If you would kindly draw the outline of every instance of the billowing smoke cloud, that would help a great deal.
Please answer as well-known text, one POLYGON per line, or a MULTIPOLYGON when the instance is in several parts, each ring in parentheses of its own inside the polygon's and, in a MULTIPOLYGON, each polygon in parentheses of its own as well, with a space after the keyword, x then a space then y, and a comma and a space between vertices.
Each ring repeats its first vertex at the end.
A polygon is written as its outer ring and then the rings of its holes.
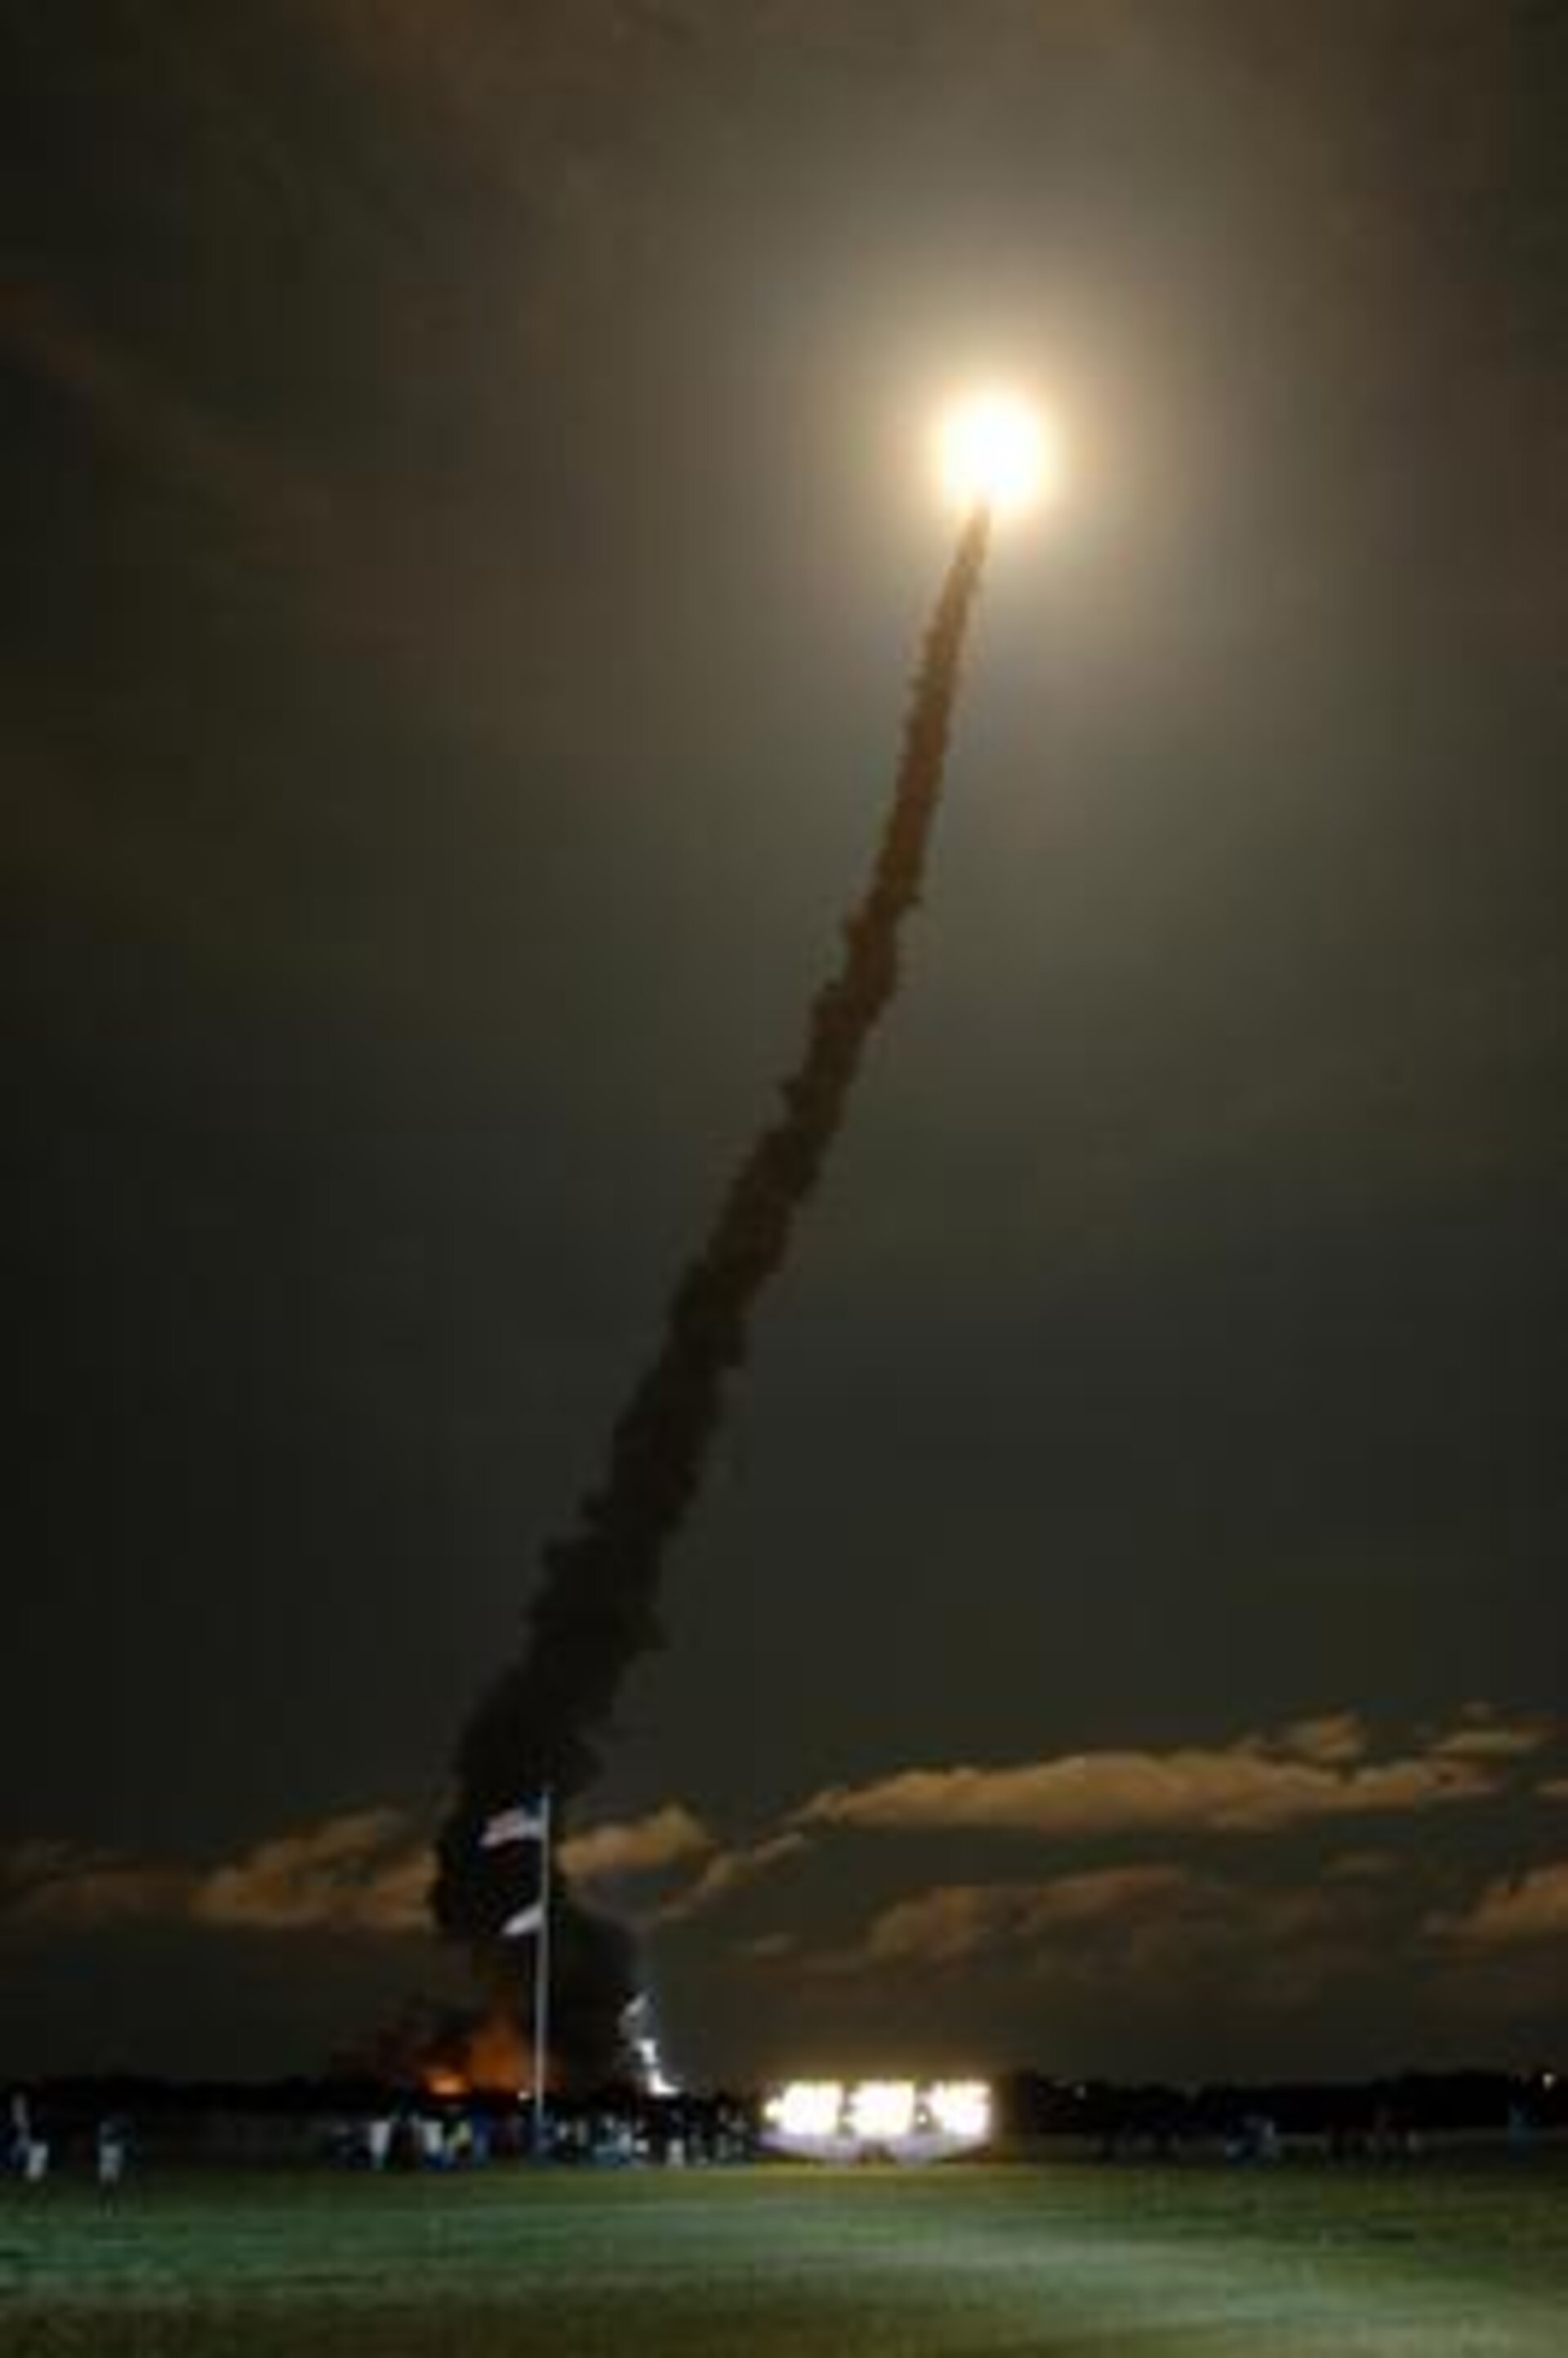
MULTIPOLYGON (((597 1745, 630 1666, 662 1641, 655 1601, 664 1552, 692 1506, 721 1419, 726 1379, 745 1358, 751 1314, 763 1288, 784 1261, 795 1216, 812 1191, 840 1122, 869 1036, 897 987, 899 929, 918 900, 941 782, 964 633, 986 554, 989 517, 978 510, 964 528, 927 630, 906 722, 896 787, 869 884, 848 921, 840 968, 813 1001, 803 1057, 782 1088, 782 1104, 734 1174, 706 1241, 675 1288, 658 1351, 612 1431, 603 1483, 582 1499, 574 1530, 547 1546, 524 1650, 480 1702, 458 1747, 458 1797, 440 1837, 433 1905, 441 1928, 472 1946, 487 1982, 514 1980, 528 1971, 527 1942, 509 1950, 497 1930, 518 1898, 517 1852, 483 1852, 476 1840, 489 1815, 547 1786, 565 1803, 586 1789, 600 1767, 597 1745)), ((557 1916, 557 2062, 589 2074, 612 2062, 619 2010, 631 1992, 629 1950, 622 1935, 577 1907, 568 1895, 557 1916)))

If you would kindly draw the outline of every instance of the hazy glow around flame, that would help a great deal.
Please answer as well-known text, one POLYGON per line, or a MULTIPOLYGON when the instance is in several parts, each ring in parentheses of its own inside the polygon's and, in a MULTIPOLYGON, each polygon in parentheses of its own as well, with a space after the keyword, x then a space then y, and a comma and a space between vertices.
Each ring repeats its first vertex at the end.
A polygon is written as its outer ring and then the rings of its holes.
POLYGON ((1057 439, 1039 413, 1019 395, 998 389, 978 394, 954 405, 945 415, 938 428, 938 464, 943 487, 950 501, 967 510, 983 504, 1000 515, 1014 515, 1058 487, 1062 456, 1057 439))

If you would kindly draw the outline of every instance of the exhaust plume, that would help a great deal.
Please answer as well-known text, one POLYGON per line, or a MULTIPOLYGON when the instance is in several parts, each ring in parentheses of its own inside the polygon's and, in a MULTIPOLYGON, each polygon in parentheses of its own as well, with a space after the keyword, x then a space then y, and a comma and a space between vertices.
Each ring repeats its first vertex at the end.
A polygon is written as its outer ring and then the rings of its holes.
MULTIPOLYGON (((510 1983, 514 2002, 531 1967, 532 1942, 504 1943, 498 1928, 519 1901, 517 1854, 481 1851, 478 1833, 490 1816, 548 1786, 562 1805, 582 1792, 599 1771, 599 1741, 631 1665, 663 1641, 655 1605, 663 1553, 691 1508, 721 1421, 727 1376, 745 1360, 751 1314, 765 1285, 784 1261, 796 1215, 810 1195, 841 1121, 866 1044, 897 985, 899 929, 918 901, 943 771, 963 640, 987 549, 989 511, 979 505, 965 524, 927 629, 907 715, 895 790, 867 888, 846 923, 839 969, 814 999, 801 1060, 781 1087, 781 1104, 731 1178, 705 1243, 681 1276, 668 1306, 661 1345, 612 1430, 603 1482, 581 1499, 574 1528, 543 1550, 543 1579, 530 1609, 525 1647, 482 1697, 459 1741, 457 1798, 439 1839, 433 1907, 441 1930, 470 1945, 486 1984, 510 1983)), ((601 2071, 633 1985, 627 1937, 583 1909, 557 1885, 555 2013, 564 2034, 556 2057, 563 2074, 601 2071), (590 1986, 573 1991, 574 1958, 590 1986)))

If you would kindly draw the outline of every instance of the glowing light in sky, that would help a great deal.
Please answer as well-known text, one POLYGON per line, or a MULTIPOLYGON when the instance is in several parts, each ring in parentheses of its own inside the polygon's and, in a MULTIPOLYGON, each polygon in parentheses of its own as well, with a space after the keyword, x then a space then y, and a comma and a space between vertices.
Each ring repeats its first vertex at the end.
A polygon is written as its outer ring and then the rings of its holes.
POLYGON ((1019 395, 999 389, 979 393, 954 405, 941 419, 937 438, 939 471, 944 490, 953 503, 966 509, 984 504, 1000 516, 1014 515, 1059 487, 1063 457, 1058 438, 1039 413, 1019 395))

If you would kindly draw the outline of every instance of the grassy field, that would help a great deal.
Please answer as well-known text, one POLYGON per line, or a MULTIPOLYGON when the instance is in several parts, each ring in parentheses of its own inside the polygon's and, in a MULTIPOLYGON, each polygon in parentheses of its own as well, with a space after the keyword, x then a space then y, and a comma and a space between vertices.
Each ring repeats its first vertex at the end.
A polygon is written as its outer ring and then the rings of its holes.
POLYGON ((146 2177, 113 2196, 65 2182, 0 2192, 0 2350, 9 2358, 497 2358, 522 2352, 558 2358, 766 2358, 853 2353, 855 2358, 1077 2358, 1119 2353, 1239 2358, 1561 2358, 1568 2349, 1568 2169, 1545 2157, 1510 2165, 1274 2169, 961 2168, 933 2171, 493 2172, 463 2180, 287 2175, 146 2177))

